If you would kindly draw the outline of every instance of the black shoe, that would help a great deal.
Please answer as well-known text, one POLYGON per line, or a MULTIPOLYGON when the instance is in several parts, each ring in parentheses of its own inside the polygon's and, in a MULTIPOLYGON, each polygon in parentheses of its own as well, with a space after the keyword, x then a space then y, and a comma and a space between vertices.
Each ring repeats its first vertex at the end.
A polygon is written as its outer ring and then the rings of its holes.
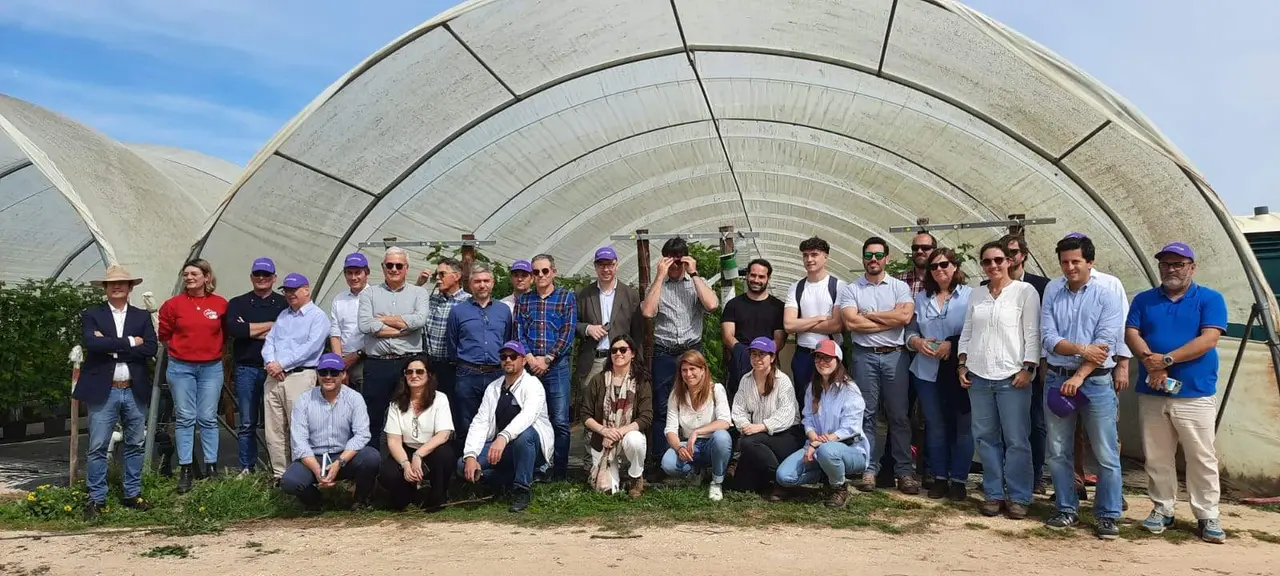
POLYGON ((518 512, 522 512, 526 510, 530 504, 531 500, 531 493, 529 489, 516 489, 512 491, 512 501, 508 511, 515 513, 518 512))
POLYGON ((143 499, 141 496, 137 496, 129 498, 125 498, 121 501, 123 506, 142 512, 144 512, 151 509, 151 504, 143 499))
POLYGON ((177 486, 177 492, 180 494, 184 494, 190 491, 193 482, 191 466, 189 465, 181 465, 180 467, 179 478, 177 486))
POLYGON ((1033 494, 1043 495, 1047 495, 1047 483, 1042 479, 1035 483, 1033 490, 1033 494))
POLYGON ((929 486, 927 496, 931 499, 941 499, 947 496, 950 490, 950 487, 947 481, 939 479, 931 480, 931 485, 929 486))
POLYGON ((1078 515, 1064 512, 1057 512, 1046 521, 1045 525, 1052 529, 1066 529, 1075 526, 1078 522, 1078 515))
POLYGON ((1114 540, 1119 538, 1119 531, 1115 519, 1107 518, 1098 518, 1096 527, 1095 534, 1099 539, 1108 540, 1114 540))
POLYGON ((960 482, 956 482, 952 481, 950 485, 947 496, 951 501, 961 502, 967 500, 968 496, 966 483, 960 482))
POLYGON ((216 477, 217 473, 217 464, 206 464, 204 478, 209 479, 216 477))
POLYGON ((96 522, 99 518, 101 504, 91 501, 85 506, 83 513, 85 522, 96 522))
POLYGON ((358 500, 352 504, 350 508, 350 512, 364 512, 373 508, 368 501, 362 500, 358 500))

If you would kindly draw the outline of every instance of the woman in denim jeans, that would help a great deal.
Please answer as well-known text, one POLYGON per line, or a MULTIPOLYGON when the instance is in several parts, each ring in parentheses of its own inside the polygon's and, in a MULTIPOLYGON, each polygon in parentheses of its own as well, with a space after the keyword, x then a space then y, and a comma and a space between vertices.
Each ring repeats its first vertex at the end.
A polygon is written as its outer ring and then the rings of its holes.
POLYGON ((981 265, 990 282, 985 289, 975 290, 971 296, 958 346, 958 376, 962 387, 968 389, 972 412, 972 430, 977 442, 984 473, 983 486, 985 501, 980 508, 983 515, 998 516, 1003 505, 1010 519, 1024 519, 1032 497, 1033 477, 1030 442, 1032 383, 1040 358, 1040 298, 1033 285, 1008 277, 1010 255, 1005 245, 991 241, 981 248, 981 265))
POLYGON ((967 500, 966 484, 974 450, 969 397, 957 379, 956 350, 972 291, 966 284, 966 276, 960 268, 960 258, 952 249, 939 247, 929 257, 923 290, 915 295, 915 316, 907 331, 907 347, 917 352, 910 366, 912 385, 917 391, 926 422, 926 452, 928 467, 935 479, 927 495, 932 499, 947 497, 954 501, 967 500))
POLYGON ((661 467, 668 476, 687 477, 696 469, 711 467, 712 478, 708 496, 712 501, 722 500, 722 486, 732 452, 732 441, 728 430, 731 425, 731 414, 726 391, 721 384, 712 382, 706 361, 701 353, 692 350, 684 353, 678 361, 678 375, 669 398, 665 434, 669 448, 662 458, 661 467))
POLYGON ((835 341, 830 339, 820 342, 813 352, 815 370, 812 382, 807 385, 802 413, 802 423, 806 437, 806 445, 789 456, 779 465, 776 480, 780 486, 789 487, 816 482, 825 475, 828 484, 826 506, 831 507, 843 507, 849 497, 847 477, 860 477, 867 467, 870 450, 869 441, 861 434, 865 409, 865 402, 861 392, 842 366, 842 351, 835 341))
POLYGON ((191 465, 195 430, 199 426, 206 478, 216 474, 219 438, 217 407, 224 380, 222 358, 224 338, 222 320, 228 301, 214 293, 217 282, 210 264, 201 258, 186 262, 182 270, 184 291, 165 302, 159 310, 158 339, 165 344, 168 354, 166 377, 170 387, 175 409, 175 439, 180 471, 178 493, 190 491, 192 480, 191 465))

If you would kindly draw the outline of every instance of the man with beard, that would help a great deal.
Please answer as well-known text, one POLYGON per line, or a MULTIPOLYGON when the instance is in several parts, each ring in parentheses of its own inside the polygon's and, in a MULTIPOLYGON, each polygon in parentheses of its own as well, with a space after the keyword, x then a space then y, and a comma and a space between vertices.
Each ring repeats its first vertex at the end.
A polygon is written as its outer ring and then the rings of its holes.
MULTIPOLYGON (((897 487, 903 494, 918 494, 921 484, 915 474, 911 450, 911 432, 908 414, 909 386, 908 374, 909 358, 905 348, 905 327, 914 316, 914 301, 910 287, 904 282, 885 274, 885 268, 889 255, 888 244, 883 238, 873 237, 865 241, 863 247, 864 275, 847 286, 841 294, 838 304, 845 327, 850 331, 854 346, 853 357, 853 376, 864 397, 866 407, 863 424, 863 434, 871 442, 873 454, 878 450, 892 454, 897 487), (884 412, 888 427, 888 433, 884 441, 876 437, 876 415, 884 412), (886 446, 886 439, 893 446, 886 446)), ((880 468, 879 458, 873 456, 858 488, 865 491, 874 489, 876 475, 880 468)))
POLYGON ((526 260, 517 260, 509 267, 509 272, 513 290, 511 294, 501 299, 501 302, 507 305, 511 312, 514 314, 517 299, 530 290, 533 282, 532 270, 532 266, 530 262, 526 260))
POLYGON ((784 303, 767 291, 772 272, 772 265, 766 259, 754 259, 748 265, 746 280, 747 292, 733 298, 726 304, 722 314, 722 337, 725 345, 732 349, 732 355, 726 363, 727 378, 724 385, 730 399, 735 397, 741 378, 752 369, 748 346, 755 338, 762 337, 773 339, 777 351, 781 350, 787 340, 783 321, 784 303))
POLYGON ((491 299, 494 281, 491 268, 486 263, 478 262, 473 265, 470 277, 472 298, 453 307, 448 319, 445 338, 448 357, 456 359, 457 374, 455 395, 448 395, 456 433, 453 441, 459 447, 463 445, 470 423, 478 409, 486 388, 500 374, 499 346, 514 334, 512 314, 508 308, 491 299))
POLYGON ((577 306, 574 292, 555 284, 556 272, 554 258, 548 254, 539 254, 532 259, 536 288, 522 296, 517 302, 515 321, 518 338, 527 352, 525 365, 545 386, 546 411, 554 428, 554 452, 551 462, 551 480, 564 481, 567 476, 570 436, 570 402, 571 391, 569 359, 572 349, 576 326, 577 306))
POLYGON ((909 285, 913 295, 924 290, 924 281, 927 276, 927 265, 932 255, 933 250, 937 247, 937 240, 933 235, 925 231, 920 231, 913 238, 911 247, 912 251, 911 256, 913 268, 894 276, 909 285))
POLYGON ((263 405, 264 385, 267 377, 262 356, 263 344, 276 319, 287 306, 284 296, 273 291, 276 275, 273 260, 263 257, 253 261, 250 278, 254 290, 230 299, 223 320, 225 334, 232 338, 233 380, 238 412, 237 432, 240 475, 247 475, 254 471, 258 457, 257 430, 263 405))

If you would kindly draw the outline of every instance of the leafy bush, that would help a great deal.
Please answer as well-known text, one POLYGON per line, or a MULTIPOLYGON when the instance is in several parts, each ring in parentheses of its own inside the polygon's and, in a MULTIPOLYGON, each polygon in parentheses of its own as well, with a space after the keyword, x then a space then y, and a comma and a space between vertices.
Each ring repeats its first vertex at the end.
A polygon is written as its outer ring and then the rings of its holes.
POLYGON ((70 350, 81 341, 81 313, 86 307, 103 302, 101 292, 86 285, 66 281, 27 279, 16 285, 0 284, 0 420, 8 411, 28 406, 40 406, 49 411, 67 401, 70 394, 70 367, 67 360, 70 350))
POLYGON ((70 488, 55 488, 50 485, 46 484, 40 486, 34 491, 28 493, 25 498, 26 509, 34 516, 43 519, 53 519, 73 517, 80 513, 87 501, 87 497, 83 484, 70 488))

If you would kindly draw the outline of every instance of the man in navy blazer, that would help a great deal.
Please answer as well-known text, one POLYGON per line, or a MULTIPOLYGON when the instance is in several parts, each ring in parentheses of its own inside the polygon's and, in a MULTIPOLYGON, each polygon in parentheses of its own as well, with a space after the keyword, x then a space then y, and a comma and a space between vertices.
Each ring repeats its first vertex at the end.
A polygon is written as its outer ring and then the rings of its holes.
POLYGON ((89 500, 84 511, 86 521, 94 521, 105 504, 107 492, 108 447, 117 422, 123 422, 124 442, 123 506, 142 510, 151 507, 141 496, 146 414, 143 407, 148 405, 151 390, 147 361, 157 353, 157 337, 149 313, 128 303, 131 290, 143 280, 132 276, 122 266, 112 265, 107 270, 104 278, 90 283, 105 290, 108 303, 88 308, 81 314, 85 359, 72 395, 87 406, 89 424, 89 446, 86 471, 89 500))

